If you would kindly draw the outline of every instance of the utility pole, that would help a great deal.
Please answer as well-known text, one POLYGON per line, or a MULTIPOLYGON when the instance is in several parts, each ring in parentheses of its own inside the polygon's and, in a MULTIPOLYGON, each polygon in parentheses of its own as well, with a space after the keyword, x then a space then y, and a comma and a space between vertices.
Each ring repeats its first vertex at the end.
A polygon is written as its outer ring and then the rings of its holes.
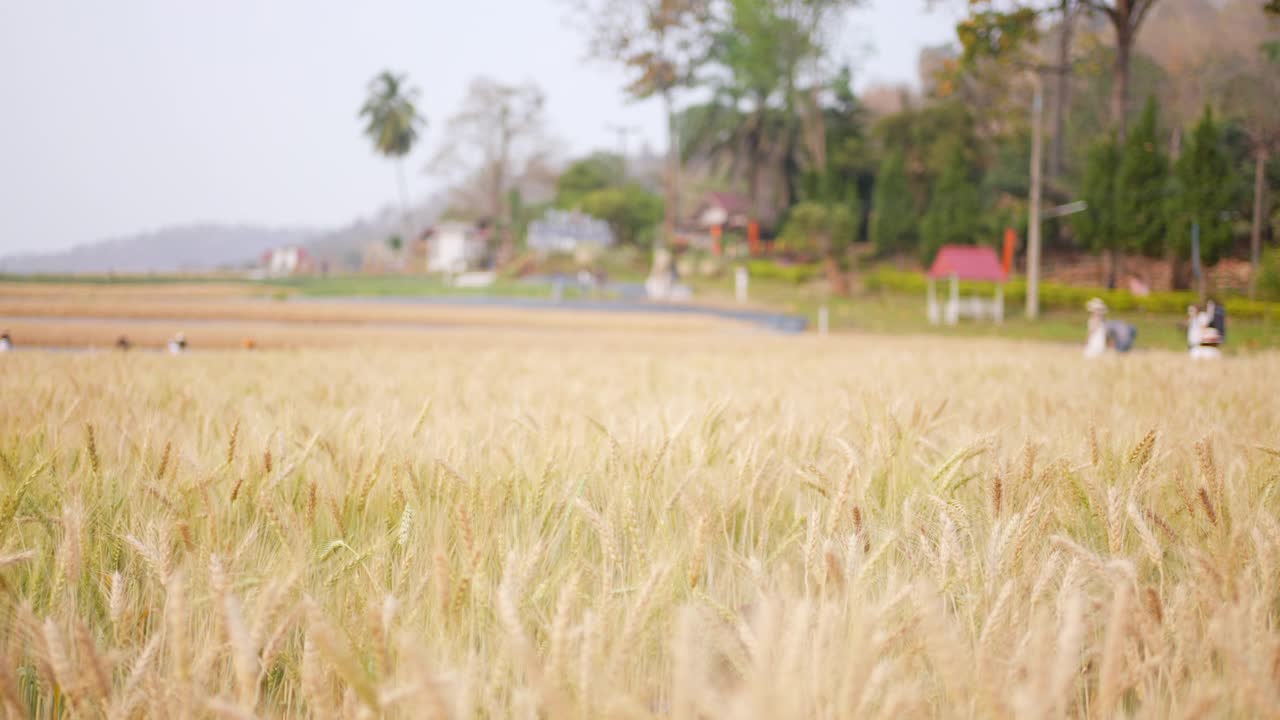
POLYGON ((639 128, 634 126, 612 125, 608 129, 618 137, 618 151, 622 166, 623 180, 627 177, 629 137, 639 132, 639 128))
POLYGON ((1026 315, 1028 319, 1035 320, 1039 315, 1039 288, 1042 238, 1041 233, 1042 160, 1043 144, 1042 116, 1043 112, 1043 81, 1039 68, 1033 70, 1034 96, 1032 114, 1032 142, 1031 159, 1027 262, 1026 315))

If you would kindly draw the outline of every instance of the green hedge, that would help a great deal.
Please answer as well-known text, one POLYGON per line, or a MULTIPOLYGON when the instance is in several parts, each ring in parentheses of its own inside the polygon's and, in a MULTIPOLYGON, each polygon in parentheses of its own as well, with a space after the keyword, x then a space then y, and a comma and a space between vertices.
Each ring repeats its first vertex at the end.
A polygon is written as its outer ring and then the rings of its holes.
MULTIPOLYGON (((1041 307, 1082 311, 1089 299, 1099 297, 1114 311, 1143 311, 1162 314, 1185 314, 1187 306, 1197 303, 1198 297, 1193 293, 1184 291, 1154 292, 1144 297, 1135 296, 1128 292, 1042 282, 1040 292, 1041 307)), ((879 268, 864 275, 866 287, 871 290, 884 290, 924 295, 927 289, 927 280, 924 274, 879 268)), ((1244 298, 1228 297, 1223 302, 1229 316, 1241 318, 1280 318, 1280 304, 1249 300, 1244 298)), ((1016 304, 1025 300, 1026 286, 1023 279, 1014 279, 1005 284, 1005 297, 1007 302, 1016 304)), ((990 294, 994 292, 994 283, 962 282, 961 287, 963 293, 990 294)), ((946 294, 945 283, 939 293, 946 294)))
POLYGON ((821 267, 816 264, 782 264, 769 260, 748 260, 747 265, 748 271, 751 278, 783 281, 795 284, 799 284, 818 277, 822 271, 821 267))

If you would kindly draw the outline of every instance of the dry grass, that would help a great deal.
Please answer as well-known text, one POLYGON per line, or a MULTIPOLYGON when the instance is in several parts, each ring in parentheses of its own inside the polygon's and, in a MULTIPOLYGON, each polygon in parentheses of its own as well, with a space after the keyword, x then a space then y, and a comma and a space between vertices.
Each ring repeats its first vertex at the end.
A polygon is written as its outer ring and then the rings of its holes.
POLYGON ((549 335, 420 351, 61 356, 25 352, 0 358, 0 702, 12 715, 419 717, 1173 717, 1274 715, 1280 704, 1280 634, 1276 631, 1280 548, 1278 357, 1264 354, 1206 367, 1158 353, 1083 365, 1074 350, 991 342, 742 338, 598 343, 549 335))

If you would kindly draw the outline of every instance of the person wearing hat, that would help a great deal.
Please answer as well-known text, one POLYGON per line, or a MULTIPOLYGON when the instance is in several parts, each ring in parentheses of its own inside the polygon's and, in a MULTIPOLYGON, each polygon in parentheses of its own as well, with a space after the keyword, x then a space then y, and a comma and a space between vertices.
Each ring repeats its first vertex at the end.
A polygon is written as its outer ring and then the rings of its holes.
POLYGON ((1097 357, 1110 348, 1120 353, 1127 353, 1132 349, 1136 341, 1137 330, 1135 326, 1125 322, 1116 320, 1105 320, 1109 309, 1100 298, 1093 298, 1085 305, 1090 314, 1089 331, 1085 352, 1086 357, 1097 357))
POLYGON ((1101 356, 1107 349, 1106 315, 1107 307, 1101 299, 1095 297, 1086 304, 1086 309, 1089 313, 1087 337, 1084 355, 1089 358, 1101 356))

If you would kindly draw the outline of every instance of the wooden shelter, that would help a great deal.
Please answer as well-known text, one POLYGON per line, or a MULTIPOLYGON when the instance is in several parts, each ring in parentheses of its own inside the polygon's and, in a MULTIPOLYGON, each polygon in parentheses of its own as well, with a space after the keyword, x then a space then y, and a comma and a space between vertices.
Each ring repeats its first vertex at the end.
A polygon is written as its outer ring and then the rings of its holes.
POLYGON ((984 246, 946 245, 940 249, 928 273, 928 316, 931 323, 956 325, 961 317, 970 317, 976 319, 990 319, 997 323, 1002 323, 1004 315, 1003 285, 1008 277, 994 249, 984 246), (988 300, 975 295, 961 300, 959 286, 960 281, 995 282, 994 299, 988 300), (936 284, 939 279, 949 279, 949 294, 945 305, 940 305, 937 296, 936 284))

